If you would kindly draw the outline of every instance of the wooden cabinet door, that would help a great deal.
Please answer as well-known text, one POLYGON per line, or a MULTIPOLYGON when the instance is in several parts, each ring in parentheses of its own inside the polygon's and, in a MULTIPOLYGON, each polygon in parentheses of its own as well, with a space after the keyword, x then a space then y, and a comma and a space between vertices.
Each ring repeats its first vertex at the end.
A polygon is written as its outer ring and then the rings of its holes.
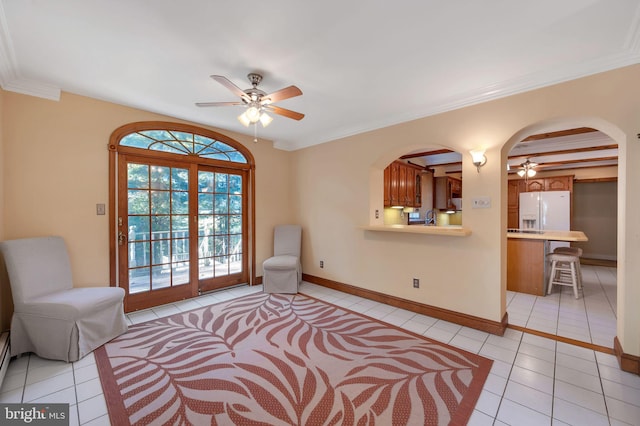
POLYGON ((545 179, 528 179, 524 184, 524 191, 520 191, 523 192, 532 192, 545 191, 545 179))
POLYGON ((450 198, 462 198, 462 184, 460 180, 452 178, 448 178, 448 179, 450 183, 450 198))
POLYGON ((522 181, 516 180, 508 180, 508 208, 510 209, 515 208, 516 210, 519 208, 519 204, 520 182, 522 181))
POLYGON ((572 191, 573 187, 573 176, 559 176, 555 177, 550 177, 545 179, 545 191, 572 191))
POLYGON ((415 207, 415 169, 409 166, 405 166, 406 170, 406 194, 407 200, 405 206, 410 207, 415 207))
POLYGON ((383 194, 384 203, 384 207, 388 207, 391 206, 391 166, 384 169, 383 188, 384 196, 383 194))
POLYGON ((514 207, 509 207, 508 210, 508 215, 507 219, 508 219, 507 227, 515 229, 519 228, 519 209, 518 207, 512 208, 514 207))
POLYGON ((414 207, 421 207, 422 195, 422 182, 421 184, 422 174, 417 169, 415 172, 415 200, 414 207))
POLYGON ((398 205, 407 206, 407 184, 406 179, 407 173, 407 169, 403 164, 398 164, 398 205))
POLYGON ((400 205, 399 194, 399 164, 395 162, 391 164, 390 181, 390 206, 395 206, 400 205))

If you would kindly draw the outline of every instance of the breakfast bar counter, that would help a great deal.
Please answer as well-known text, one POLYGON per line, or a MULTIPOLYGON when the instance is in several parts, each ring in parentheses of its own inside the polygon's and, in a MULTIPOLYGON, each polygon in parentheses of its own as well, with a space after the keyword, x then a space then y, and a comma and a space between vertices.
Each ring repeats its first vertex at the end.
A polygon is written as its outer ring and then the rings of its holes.
POLYGON ((507 232, 507 237, 510 238, 555 241, 575 242, 582 241, 589 241, 583 231, 547 231, 529 230, 509 229, 507 232))
POLYGON ((525 230, 507 230, 507 290, 542 296, 546 295, 546 255, 549 250, 549 241, 562 241, 569 242, 588 241, 587 236, 581 231, 547 231, 525 230))

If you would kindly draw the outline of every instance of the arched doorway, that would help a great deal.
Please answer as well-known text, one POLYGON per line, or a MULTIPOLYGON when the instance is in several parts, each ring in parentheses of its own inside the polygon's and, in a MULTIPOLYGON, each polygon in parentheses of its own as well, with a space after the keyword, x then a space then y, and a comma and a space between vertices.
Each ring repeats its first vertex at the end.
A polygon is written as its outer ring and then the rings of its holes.
MULTIPOLYGON (((598 297, 604 297, 595 290, 584 294, 578 302, 571 296, 560 300, 558 293, 547 296, 533 296, 517 293, 515 298, 510 294, 503 292, 502 296, 509 314, 509 322, 512 326, 556 336, 570 340, 588 343, 609 350, 613 349, 617 325, 620 319, 617 310, 617 294, 608 295, 607 305, 608 312, 598 312, 598 297), (576 314, 576 307, 583 310, 585 324, 581 323, 580 313, 576 314), (602 316, 608 316, 607 322, 599 323, 602 316), (575 315, 575 318, 568 319, 569 315, 575 315), (554 310, 553 303, 559 304, 554 310), (513 303, 517 297, 519 302, 513 303), (527 316, 522 318, 523 313, 527 316)), ((618 128, 598 118, 585 117, 562 120, 551 120, 526 127, 509 139, 502 148, 503 179, 507 182, 507 169, 509 154, 515 145, 533 135, 561 133, 569 129, 592 128, 599 132, 615 146, 623 145, 627 139, 618 128)), ((608 275, 606 278, 615 280, 617 273, 625 265, 618 263, 617 269, 593 266, 587 268, 587 280, 599 280, 598 274, 608 275)), ((581 176, 576 182, 616 180, 623 177, 615 168, 615 178, 589 179, 589 173, 577 173, 581 176)), ((618 206, 623 198, 620 194, 625 182, 618 182, 616 193, 618 206)), ((615 236, 619 243, 620 238, 624 238, 624 230, 619 227, 615 236)), ((620 214, 619 208, 617 214, 613 213, 613 219, 622 226, 623 222, 619 220, 620 214)), ((506 212, 507 223, 512 223, 512 211, 506 212)), ((592 176, 598 176, 597 172, 592 172, 592 176)))

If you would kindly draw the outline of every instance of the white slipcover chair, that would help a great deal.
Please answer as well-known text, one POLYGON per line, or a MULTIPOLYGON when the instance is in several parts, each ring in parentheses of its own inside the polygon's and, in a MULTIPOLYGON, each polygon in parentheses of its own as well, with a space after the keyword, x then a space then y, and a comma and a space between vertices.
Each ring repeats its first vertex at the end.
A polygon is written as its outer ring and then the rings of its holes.
POLYGON ((32 352, 43 358, 62 360, 68 362, 76 361, 127 330, 123 307, 124 290, 116 287, 73 288, 71 268, 66 246, 61 237, 41 237, 0 242, 0 248, 8 273, 14 306, 10 335, 12 356, 32 352))
POLYGON ((270 293, 297 293, 299 284, 301 283, 302 275, 300 259, 301 245, 301 226, 297 225, 280 225, 275 227, 274 234, 274 256, 264 261, 263 266, 263 291, 270 293))

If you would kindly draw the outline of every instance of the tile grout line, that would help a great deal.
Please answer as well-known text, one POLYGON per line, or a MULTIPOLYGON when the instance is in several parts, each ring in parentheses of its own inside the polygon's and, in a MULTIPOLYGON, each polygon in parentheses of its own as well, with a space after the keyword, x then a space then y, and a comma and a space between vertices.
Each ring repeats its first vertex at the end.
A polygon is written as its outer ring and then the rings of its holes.
POLYGON ((21 398, 21 403, 24 403, 24 399, 27 385, 27 380, 29 372, 29 368, 31 360, 31 354, 28 354, 27 364, 25 372, 24 385, 23 383, 21 398))
MULTIPOLYGON (((511 377, 515 363, 516 358, 521 346, 523 337, 524 337, 524 333, 521 333, 516 354, 510 367, 508 376, 507 376, 504 388, 500 397, 500 401, 496 410, 496 414, 493 421, 493 426, 498 420, 498 415, 500 411, 500 408, 505 397, 506 390, 508 386, 510 377, 511 377)), ((482 349, 487 342, 488 338, 487 338, 481 347, 478 353, 479 354, 482 349)), ((514 403, 521 405, 515 402, 514 403)), ((528 406, 527 408, 531 409, 528 406)), ((505 422, 500 422, 503 423, 505 422)))
POLYGON ((78 423, 78 425, 81 425, 79 409, 79 400, 77 387, 76 378, 76 372, 75 363, 73 363, 72 366, 72 370, 74 386, 74 391, 76 402, 75 406, 78 423))
POLYGON ((603 399, 606 415, 610 426, 611 424, 611 418, 609 412, 609 408, 607 403, 607 399, 604 388, 603 383, 603 379, 600 371, 600 367, 597 356, 594 352, 594 354, 596 367, 598 374, 599 381, 602 392, 603 399))
POLYGON ((558 348, 558 342, 554 340, 554 353, 553 376, 553 383, 551 399, 551 423, 553 424, 555 404, 555 393, 557 380, 556 377, 557 366, 558 348))

